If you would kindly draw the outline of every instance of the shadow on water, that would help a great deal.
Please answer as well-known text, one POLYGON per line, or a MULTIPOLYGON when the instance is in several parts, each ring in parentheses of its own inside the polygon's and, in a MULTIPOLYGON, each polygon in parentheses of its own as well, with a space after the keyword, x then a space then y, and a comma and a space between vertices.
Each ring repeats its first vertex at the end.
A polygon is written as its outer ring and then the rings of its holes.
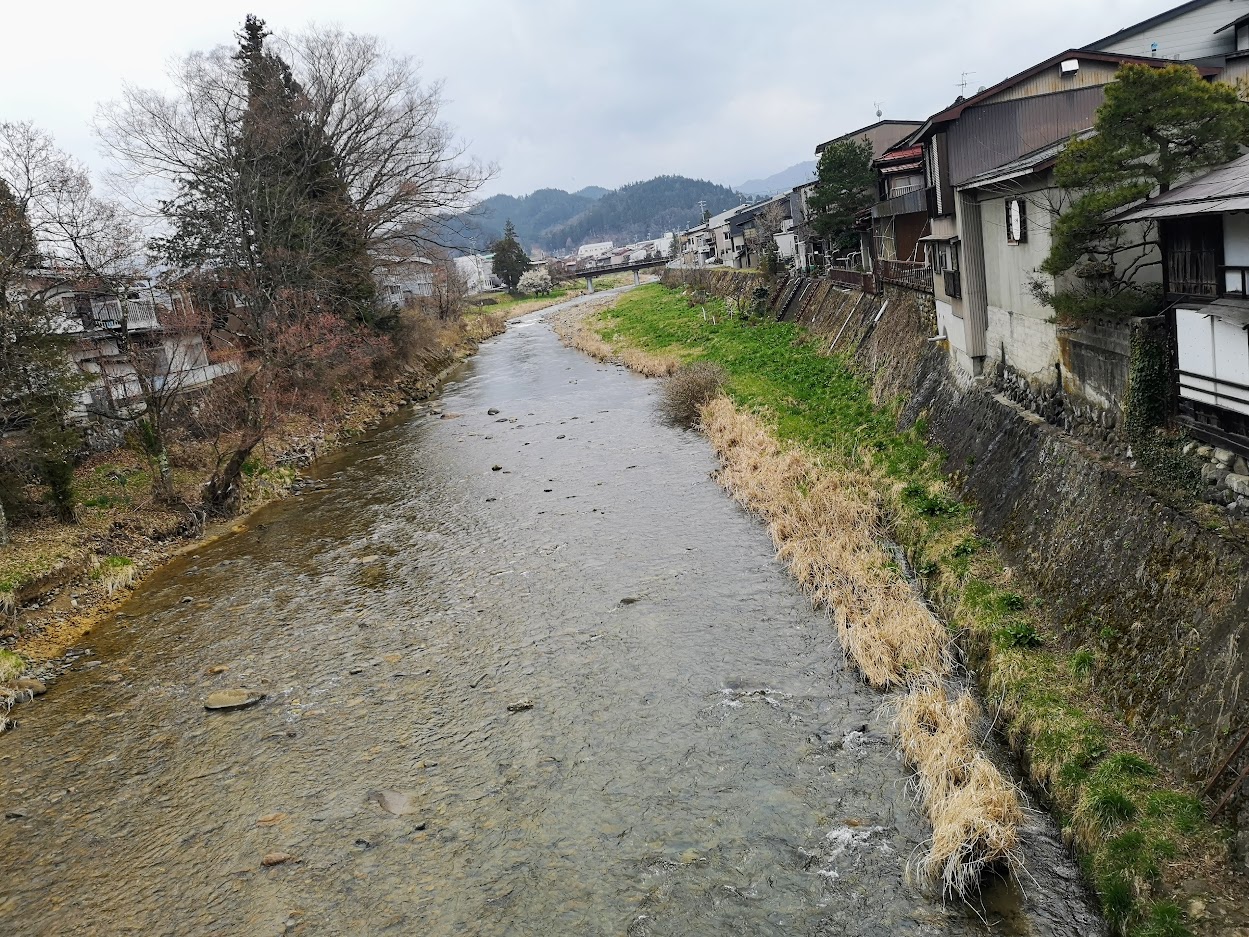
POLYGON ((0 922, 25 933, 762 935, 1091 934, 1099 927, 1052 828, 1039 820, 1030 834, 1027 890, 992 889, 984 923, 966 909, 924 896, 905 873, 926 838, 878 696, 847 673, 827 620, 813 611, 772 556, 766 533, 706 479, 715 462, 703 439, 660 426, 652 414, 654 385, 565 349, 535 316, 485 346, 445 391, 440 412, 405 416, 318 465, 318 487, 255 514, 245 532, 202 546, 151 577, 93 641, 93 652, 23 714, 21 728, 1 739, 0 844, 10 870, 0 901, 0 922), (216 714, 201 708, 207 693, 230 686, 266 694, 254 708, 216 714))

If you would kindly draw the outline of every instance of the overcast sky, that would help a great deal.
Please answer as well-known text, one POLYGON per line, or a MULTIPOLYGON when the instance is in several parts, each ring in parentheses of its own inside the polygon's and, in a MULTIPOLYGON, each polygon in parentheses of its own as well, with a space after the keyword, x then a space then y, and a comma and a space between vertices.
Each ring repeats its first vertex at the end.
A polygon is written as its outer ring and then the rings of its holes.
POLYGON ((489 191, 522 194, 541 187, 617 186, 667 172, 736 185, 811 158, 814 144, 874 121, 878 105, 889 119, 923 119, 955 98, 963 72, 970 92, 1071 47, 1078 47, 1177 4, 1177 0, 1050 0, 1044 5, 986 0, 793 0, 784 3, 688 0, 578 0, 183 0, 65 0, 53 5, 28 2, 6 4, 3 27, 9 39, 0 58, 0 120, 31 119, 53 132, 62 147, 94 166, 102 165, 89 127, 99 103, 118 96, 123 83, 160 88, 170 59, 228 42, 247 12, 263 16, 275 31, 298 29, 313 20, 384 37, 394 50, 421 61, 424 78, 445 80, 447 117, 479 157, 501 167, 489 191))

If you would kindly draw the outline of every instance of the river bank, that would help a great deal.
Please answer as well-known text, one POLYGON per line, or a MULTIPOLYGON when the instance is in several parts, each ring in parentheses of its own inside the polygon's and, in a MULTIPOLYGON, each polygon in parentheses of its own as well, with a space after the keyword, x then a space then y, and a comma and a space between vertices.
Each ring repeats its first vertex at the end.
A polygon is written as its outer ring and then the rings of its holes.
POLYGON ((81 658, 0 744, 0 848, 15 873, 0 898, 0 924, 16 931, 59 934, 148 933, 539 935, 837 934, 841 937, 1091 937, 1101 928, 1054 827, 1034 816, 1024 833, 1036 880, 995 882, 975 909, 926 893, 907 868, 927 837, 877 693, 844 667, 826 619, 795 587, 754 520, 706 482, 718 461, 703 438, 658 423, 657 385, 567 349, 533 316, 483 346, 441 390, 442 414, 405 412, 317 463, 303 492, 260 508, 244 530, 197 547, 151 574, 89 638, 81 658), (237 712, 206 712, 209 695, 234 687, 265 698, 237 712))
POLYGON ((1243 880, 1226 871, 1226 848, 1219 833, 1207 824, 1195 791, 1152 760, 1099 697, 1089 649, 1065 649, 1061 635, 1045 617, 1046 601, 1004 562, 995 545, 978 536, 970 513, 943 476, 940 457, 928 448, 921 426, 899 431, 896 412, 875 405, 867 386, 822 344, 788 323, 744 323, 718 299, 701 295, 692 303, 679 293, 653 288, 630 296, 589 326, 574 344, 596 353, 634 349, 669 360, 709 359, 729 372, 729 393, 735 404, 763 418, 781 442, 872 476, 893 536, 906 548, 938 609, 962 642, 967 661, 1036 789, 1057 811, 1069 840, 1079 848, 1109 920, 1123 934, 1240 933, 1246 925, 1243 880))
MULTIPOLYGON (((15 527, 9 545, 0 548, 0 687, 0 707, 6 709, 44 691, 48 680, 67 667, 66 653, 112 613, 143 578, 186 551, 221 536, 246 529, 250 515, 272 501, 288 496, 304 483, 300 473, 407 406, 417 405, 433 396, 458 363, 476 352, 481 342, 502 332, 510 319, 564 300, 556 296, 513 303, 499 312, 471 313, 458 323, 431 331, 429 347, 390 381, 369 386, 345 398, 322 420, 292 419, 275 428, 257 450, 244 475, 244 510, 236 517, 203 523, 192 513, 156 503, 150 498, 147 466, 137 453, 125 447, 94 455, 75 470, 75 490, 79 498, 78 523, 70 525, 45 520, 15 527)), ((193 504, 212 467, 209 446, 192 442, 174 446, 171 454, 177 486, 187 504, 193 504)), ((0 712, 0 731, 7 721, 0 712)))

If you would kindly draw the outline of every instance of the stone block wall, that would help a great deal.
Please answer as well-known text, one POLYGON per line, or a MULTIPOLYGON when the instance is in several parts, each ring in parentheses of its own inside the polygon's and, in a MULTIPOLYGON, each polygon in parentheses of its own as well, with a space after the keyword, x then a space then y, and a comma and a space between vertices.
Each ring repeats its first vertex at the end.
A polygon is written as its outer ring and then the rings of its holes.
MULTIPOLYGON (((808 286, 794 318, 852 357, 859 371, 871 378, 878 401, 902 400, 901 424, 925 418, 931 442, 942 450, 949 480, 971 506, 980 532, 997 543, 1009 562, 1047 598, 1049 618, 1071 645, 1102 648, 1096 681, 1104 697, 1158 758, 1192 780, 1204 780, 1249 719, 1245 701, 1249 663, 1249 551, 1163 503, 1140 486, 1125 460, 1109 457, 1100 446, 1121 439, 1121 426, 1094 407, 1069 402, 1056 388, 1039 387, 1004 368, 998 382, 1006 393, 984 380, 968 386, 950 374, 945 351, 931 341, 936 316, 930 296, 892 288, 879 297, 830 288, 817 280, 808 286)), ((1209 451, 1208 484, 1249 501, 1249 470, 1223 452, 1209 451)))

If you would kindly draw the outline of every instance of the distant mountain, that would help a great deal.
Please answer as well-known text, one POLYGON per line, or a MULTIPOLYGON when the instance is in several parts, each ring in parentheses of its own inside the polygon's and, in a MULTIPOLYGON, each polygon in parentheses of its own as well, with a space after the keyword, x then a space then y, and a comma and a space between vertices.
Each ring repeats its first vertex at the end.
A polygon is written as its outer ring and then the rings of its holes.
POLYGON ((456 246, 471 250, 474 236, 477 250, 486 250, 490 244, 501 238, 506 221, 510 218, 523 245, 529 246, 540 232, 565 222, 593 206, 596 202, 592 198, 571 194, 559 189, 540 189, 526 196, 495 195, 480 202, 470 211, 457 220, 464 226, 459 238, 464 242, 456 246))
POLYGON ((743 183, 737 188, 745 194, 768 196, 788 191, 813 179, 817 165, 815 159, 797 164, 763 179, 753 179, 743 183))
POLYGON ((592 186, 572 194, 559 189, 542 189, 525 196, 496 195, 482 201, 471 211, 448 221, 447 229, 455 231, 452 246, 464 251, 484 249, 501 237, 506 220, 511 220, 525 249, 538 247, 550 252, 573 250, 585 243, 610 240, 620 245, 653 238, 699 223, 701 201, 712 214, 740 204, 742 196, 727 187, 679 176, 661 176, 648 181, 630 184, 611 191, 592 186))

